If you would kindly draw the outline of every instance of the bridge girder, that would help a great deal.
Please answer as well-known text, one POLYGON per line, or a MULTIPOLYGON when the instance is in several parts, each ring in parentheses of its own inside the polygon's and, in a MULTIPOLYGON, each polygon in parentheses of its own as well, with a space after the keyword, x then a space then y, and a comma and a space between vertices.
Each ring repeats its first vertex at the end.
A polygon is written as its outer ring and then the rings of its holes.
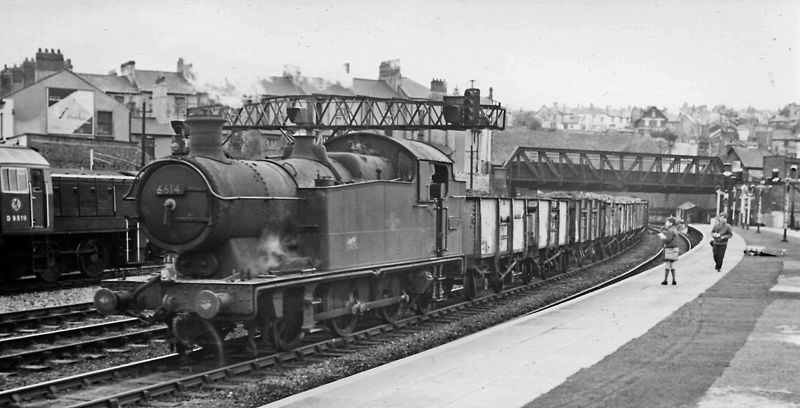
POLYGON ((725 184, 722 160, 717 157, 674 155, 623 152, 519 147, 504 165, 509 189, 523 188, 553 190, 614 191, 672 193, 713 193, 725 184))

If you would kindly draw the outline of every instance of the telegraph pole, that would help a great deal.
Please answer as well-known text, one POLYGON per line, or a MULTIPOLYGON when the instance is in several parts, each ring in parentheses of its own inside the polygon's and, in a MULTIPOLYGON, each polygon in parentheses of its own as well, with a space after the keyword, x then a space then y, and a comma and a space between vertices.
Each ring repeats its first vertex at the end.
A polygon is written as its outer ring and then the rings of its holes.
POLYGON ((141 167, 144 167, 146 163, 146 136, 145 131, 146 127, 145 116, 146 105, 146 101, 143 96, 141 116, 141 167))
POLYGON ((471 190, 473 189, 473 185, 474 163, 474 144, 470 144, 470 161, 469 182, 469 189, 471 190))

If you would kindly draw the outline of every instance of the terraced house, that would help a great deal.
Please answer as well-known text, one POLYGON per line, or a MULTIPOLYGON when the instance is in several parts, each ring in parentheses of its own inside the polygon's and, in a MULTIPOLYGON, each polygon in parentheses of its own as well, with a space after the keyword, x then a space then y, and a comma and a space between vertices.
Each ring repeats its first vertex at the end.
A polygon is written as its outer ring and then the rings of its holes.
POLYGON ((169 154, 173 131, 170 125, 171 120, 185 118, 186 107, 206 102, 205 95, 196 91, 192 83, 191 66, 179 59, 175 71, 137 70, 134 61, 125 62, 120 68, 121 73, 93 74, 74 72, 72 64, 59 50, 39 49, 34 58, 25 60, 21 65, 6 66, 0 73, 0 90, 2 122, 2 138, 12 143, 31 146, 39 150, 55 167, 86 168, 133 169, 141 165, 142 158, 146 161, 169 154), (141 137, 145 137, 145 155, 142 156, 141 137))

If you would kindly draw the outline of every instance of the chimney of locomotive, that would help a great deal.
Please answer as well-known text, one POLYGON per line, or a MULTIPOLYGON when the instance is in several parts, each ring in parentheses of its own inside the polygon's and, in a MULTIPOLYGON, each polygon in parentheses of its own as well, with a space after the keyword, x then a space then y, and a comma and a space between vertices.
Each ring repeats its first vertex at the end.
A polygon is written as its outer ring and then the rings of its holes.
POLYGON ((227 121, 221 117, 208 112, 200 112, 193 115, 190 114, 185 123, 189 131, 190 149, 190 154, 194 156, 202 156, 218 160, 225 160, 226 158, 223 152, 221 140, 223 124, 227 121))
POLYGON ((294 141, 290 157, 294 157, 315 160, 319 160, 319 149, 316 145, 314 136, 310 134, 305 130, 299 130, 293 135, 294 141))

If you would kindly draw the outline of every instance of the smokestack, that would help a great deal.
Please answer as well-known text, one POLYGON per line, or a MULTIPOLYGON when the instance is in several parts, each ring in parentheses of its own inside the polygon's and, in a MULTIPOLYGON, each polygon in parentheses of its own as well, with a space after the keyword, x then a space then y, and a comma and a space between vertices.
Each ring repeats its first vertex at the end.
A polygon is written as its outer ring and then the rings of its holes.
POLYGON ((213 115, 207 111, 196 115, 189 116, 185 122, 189 131, 190 139, 190 154, 194 156, 202 156, 218 160, 225 160, 226 158, 223 152, 221 143, 222 127, 226 121, 220 116, 213 115))
POLYGON ((294 141, 292 148, 290 157, 295 158, 302 158, 314 160, 320 160, 319 155, 316 151, 317 149, 314 136, 309 134, 303 130, 299 130, 293 135, 294 141))

